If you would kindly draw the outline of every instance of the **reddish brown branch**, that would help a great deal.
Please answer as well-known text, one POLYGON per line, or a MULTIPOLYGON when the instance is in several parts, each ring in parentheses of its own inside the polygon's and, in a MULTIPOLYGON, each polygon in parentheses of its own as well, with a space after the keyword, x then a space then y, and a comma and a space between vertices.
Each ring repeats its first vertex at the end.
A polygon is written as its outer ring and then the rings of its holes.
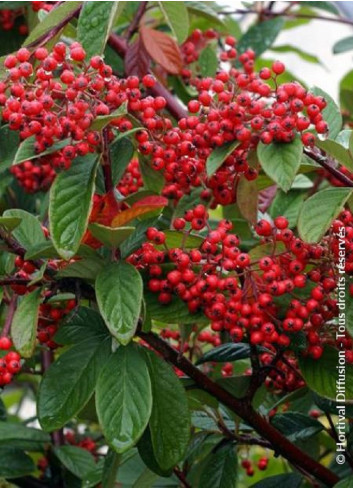
POLYGON ((337 483, 339 479, 334 473, 311 458, 291 442, 271 425, 267 420, 255 411, 251 405, 247 401, 234 398, 230 393, 214 382, 193 365, 186 357, 182 356, 167 343, 154 333, 146 333, 140 332, 139 336, 155 350, 163 356, 165 360, 169 362, 175 366, 196 382, 199 388, 207 392, 218 399, 221 403, 230 409, 255 429, 258 434, 270 442, 275 449, 277 453, 281 455, 296 466, 301 468, 331 488, 337 483))
POLYGON ((126 39, 129 40, 138 29, 139 25, 140 22, 146 10, 148 2, 146 1, 142 1, 144 2, 140 2, 140 4, 132 22, 127 30, 126 35, 126 39))
POLYGON ((17 297, 18 296, 14 295, 11 298, 7 311, 7 315, 5 321, 4 326, 1 333, 1 336, 8 336, 10 331, 14 314, 16 310, 17 301, 17 297))
POLYGON ((224 15, 230 15, 237 14, 244 15, 253 14, 257 14, 261 13, 263 17, 271 18, 280 17, 285 17, 291 19, 301 19, 316 20, 333 22, 345 24, 349 25, 353 25, 353 21, 342 17, 331 17, 320 15, 309 14, 293 13, 284 11, 280 12, 274 12, 268 9, 264 9, 260 12, 254 9, 236 9, 229 11, 222 11, 218 13, 224 15))
POLYGON ((353 187, 353 181, 336 168, 330 165, 325 157, 308 149, 304 149, 304 153, 321 166, 344 185, 347 187, 353 187))

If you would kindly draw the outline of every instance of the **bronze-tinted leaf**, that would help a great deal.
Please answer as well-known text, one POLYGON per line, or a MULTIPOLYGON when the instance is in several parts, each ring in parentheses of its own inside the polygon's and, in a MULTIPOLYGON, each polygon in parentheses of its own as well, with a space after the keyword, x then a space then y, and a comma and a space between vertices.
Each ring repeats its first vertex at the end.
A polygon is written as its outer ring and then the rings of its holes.
POLYGON ((147 52, 153 60, 161 66, 168 72, 172 74, 179 74, 182 68, 182 61, 179 48, 175 41, 171 37, 164 33, 144 26, 140 27, 140 35, 145 48, 147 52))

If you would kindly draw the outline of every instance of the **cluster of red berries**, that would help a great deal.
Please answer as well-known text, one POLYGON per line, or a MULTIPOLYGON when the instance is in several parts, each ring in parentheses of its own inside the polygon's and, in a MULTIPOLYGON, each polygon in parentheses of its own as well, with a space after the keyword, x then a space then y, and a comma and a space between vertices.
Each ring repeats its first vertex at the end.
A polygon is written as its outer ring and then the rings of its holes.
POLYGON ((46 191, 49 189, 55 178, 56 174, 55 168, 61 167, 62 162, 60 157, 46 158, 44 157, 26 161, 22 163, 11 167, 10 171, 15 177, 19 183, 27 193, 35 193, 39 191, 46 191))
MULTIPOLYGON (((255 469, 253 463, 250 459, 247 458, 242 460, 241 465, 245 470, 247 476, 252 477, 255 473, 255 469)), ((267 469, 269 461, 268 457, 264 456, 265 457, 262 457, 257 461, 256 466, 260 471, 264 471, 267 469)))
POLYGON ((97 448, 97 444, 91 437, 83 436, 85 437, 79 436, 74 432, 75 431, 69 430, 65 433, 65 439, 68 444, 75 446, 77 446, 88 451, 94 455, 96 455, 97 448))
POLYGON ((140 170, 138 158, 133 158, 128 165, 125 171, 123 176, 119 182, 117 188, 121 194, 125 197, 138 191, 143 185, 143 181, 142 176, 140 170))
POLYGON ((11 9, 13 10, 2 9, 0 12, 0 29, 6 31, 10 31, 15 28, 17 29, 19 34, 24 36, 28 34, 28 29, 27 25, 23 21, 23 11, 20 9, 11 9))
POLYGON ((28 286, 25 282, 30 282, 33 274, 38 270, 36 265, 31 261, 25 260, 20 256, 16 256, 14 263, 17 270, 14 274, 14 278, 24 282, 24 283, 15 283, 11 284, 11 289, 18 295, 24 295, 28 292, 33 291, 33 286, 28 286))
POLYGON ((2 336, 0 339, 0 351, 8 351, 4 356, 0 357, 0 388, 10 383, 15 375, 20 371, 21 367, 21 358, 20 354, 15 351, 11 350, 13 345, 11 339, 6 336, 2 336))
MULTIPOLYGON (((148 128, 160 131, 171 127, 171 121, 156 115, 167 105, 163 97, 143 97, 141 88, 151 88, 155 82, 154 76, 146 75, 142 80, 142 86, 138 77, 132 76, 126 79, 119 79, 114 75, 111 67, 98 55, 86 61, 86 53, 80 44, 76 42, 67 47, 64 43, 58 42, 50 52, 44 47, 39 47, 32 52, 26 48, 19 49, 16 54, 8 55, 3 63, 8 72, 6 78, 0 82, 0 103, 3 107, 2 118, 12 130, 19 131, 21 139, 34 138, 34 149, 38 157, 34 162, 27 161, 12 170, 26 190, 32 192, 49 186, 57 170, 68 168, 76 156, 84 156, 90 152, 101 151, 102 140, 101 131, 95 130, 93 125, 97 118, 110 115, 118 108, 127 104, 128 110, 135 113, 148 128), (54 146, 59 143, 60 149, 54 146)), ((112 141, 115 130, 123 132, 133 128, 132 123, 126 115, 118 116, 109 122, 108 140, 112 141)), ((139 142, 146 141, 145 130, 136 135, 139 142)), ((133 179, 138 178, 135 170, 133 179)))
MULTIPOLYGON (((225 41, 229 48, 227 56, 238 60, 243 68, 239 69, 231 66, 228 70, 221 69, 214 78, 190 77, 189 82, 199 93, 198 98, 187 103, 191 115, 178 121, 178 127, 171 129, 155 140, 154 144, 145 142, 139 146, 140 151, 145 154, 152 154, 152 167, 159 171, 163 169, 166 183, 162 194, 169 198, 177 199, 190 192, 191 188, 204 186, 211 190, 215 205, 219 204, 226 205, 236 201, 236 182, 242 174, 249 180, 256 179, 259 168, 253 166, 248 162, 249 153, 255 150, 260 141, 269 145, 272 141, 290 143, 299 133, 305 145, 312 146, 316 140, 311 130, 324 135, 328 129, 327 123, 323 120, 322 111, 326 106, 326 101, 320 96, 314 96, 296 82, 280 84, 277 79, 285 70, 285 66, 279 61, 274 62, 271 68, 263 68, 258 74, 254 70, 255 54, 250 50, 237 56, 235 39, 228 36, 225 41), (206 170, 206 161, 214 149, 230 142, 238 142, 237 146, 213 175, 208 177, 206 170)), ((182 48, 188 52, 193 44, 190 39, 182 48)))
MULTIPOLYGON (((335 265, 332 259, 332 250, 327 238, 320 244, 306 244, 289 229, 287 219, 281 216, 274 219, 274 224, 266 220, 260 220, 254 229, 267 249, 272 248, 272 252, 254 260, 250 254, 241 251, 239 237, 231 232, 232 223, 222 220, 213 231, 208 224, 208 212, 204 206, 198 205, 192 210, 186 211, 184 218, 176 218, 173 223, 174 228, 185 233, 180 248, 168 249, 165 232, 150 227, 147 232, 147 242, 131 256, 130 261, 137 267, 148 271, 148 289, 157 294, 160 304, 166 304, 172 301, 174 296, 180 297, 188 306, 190 313, 202 311, 209 320, 213 332, 228 331, 233 341, 239 342, 246 338, 252 345, 263 345, 274 353, 280 348, 290 348, 294 337, 299 334, 304 335, 303 353, 318 359, 322 354, 324 344, 336 344, 335 333, 332 320, 337 314, 335 265), (192 230, 201 230, 207 226, 208 230, 206 237, 202 238, 199 248, 187 249, 187 238, 192 230)), ((347 361, 353 361, 352 340, 347 336, 345 347, 347 351, 347 361)), ((271 379, 275 386, 282 383, 275 368, 271 379)), ((282 359, 279 367, 287 370, 289 359, 282 359)), ((300 379, 294 374, 292 385, 297 385, 300 379)), ((345 220, 353 218, 347 211, 343 213, 345 220)), ((262 358, 265 365, 274 355, 262 358)))
MULTIPOLYGON (((183 65, 193 65, 197 70, 198 66, 196 63, 199 59, 201 52, 212 40, 219 39, 219 33, 213 29, 208 29, 204 32, 199 29, 195 29, 184 43, 180 47, 181 54, 183 59, 183 65)), ((181 74, 185 79, 190 79, 192 76, 192 70, 184 67, 181 74)))
MULTIPOLYGON (((28 34, 28 27, 24 21, 24 17, 25 11, 22 7, 17 9, 0 9, 0 29, 7 31, 11 31, 15 28, 18 29, 18 34, 25 36, 28 34)), ((33 11, 37 12, 42 9, 49 12, 57 2, 30 1, 32 2, 28 2, 33 11)))
POLYGON ((59 303, 44 303, 40 305, 39 312, 38 328, 37 333, 37 338, 40 344, 44 345, 51 349, 57 348, 58 344, 52 339, 57 332, 60 321, 74 309, 76 305, 76 301, 73 299, 67 301, 63 301, 59 303))

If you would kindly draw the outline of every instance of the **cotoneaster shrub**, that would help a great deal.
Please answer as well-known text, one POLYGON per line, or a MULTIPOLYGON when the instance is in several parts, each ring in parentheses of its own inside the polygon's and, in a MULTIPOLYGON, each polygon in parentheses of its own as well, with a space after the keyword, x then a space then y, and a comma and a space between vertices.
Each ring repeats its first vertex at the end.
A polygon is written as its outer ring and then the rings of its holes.
MULTIPOLYGON (((353 231, 352 199, 353 171, 351 113, 345 106, 344 119, 334 101, 320 88, 309 88, 292 76, 280 60, 267 62, 260 57, 285 25, 286 16, 302 19, 301 2, 291 2, 283 11, 264 2, 257 22, 244 35, 236 22, 212 2, 0 2, 3 35, 12 42, 1 60, 0 95, 1 116, 0 183, 2 214, 0 218, 0 277, 1 293, 0 384, 3 389, 0 428, 0 477, 22 487, 243 487, 285 487, 350 486, 352 461, 350 428, 353 369, 352 315, 353 231), (347 433, 343 464, 335 463, 338 413, 347 433), (340 361, 345 363, 346 388, 342 416, 335 404, 340 361), (36 416, 28 417, 22 403, 36 403, 36 416), (344 329, 339 299, 345 297, 344 329)), ((332 3, 320 2, 318 7, 337 15, 332 3)), ((309 8, 308 18, 320 15, 309 8)))

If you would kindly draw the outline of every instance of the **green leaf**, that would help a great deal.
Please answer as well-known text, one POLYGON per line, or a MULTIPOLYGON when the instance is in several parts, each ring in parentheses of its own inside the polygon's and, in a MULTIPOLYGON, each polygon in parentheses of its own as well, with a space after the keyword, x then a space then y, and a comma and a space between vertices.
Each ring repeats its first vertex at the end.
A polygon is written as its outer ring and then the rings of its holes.
POLYGON ((40 430, 34 428, 30 428, 19 423, 15 423, 0 421, 0 448, 3 444, 8 447, 21 449, 31 451, 41 451, 46 443, 50 443, 50 436, 46 433, 40 430))
POLYGON ((149 425, 152 443, 155 459, 162 470, 168 470, 176 465, 184 456, 187 448, 190 436, 190 417, 187 399, 185 392, 178 378, 170 366, 164 361, 152 352, 145 350, 148 361, 148 365, 152 387, 153 406, 149 425))
POLYGON ((58 252, 63 259, 68 260, 74 256, 78 250, 82 238, 86 229, 92 205, 92 200, 94 192, 94 184, 98 160, 95 154, 87 157, 80 157, 75 159, 70 169, 61 173, 56 179, 51 189, 50 194, 49 212, 50 228, 53 243, 58 252))
POLYGON ((46 35, 49 31, 61 24, 65 25, 65 20, 72 18, 75 13, 79 8, 82 3, 81 1, 72 1, 68 2, 65 2, 54 8, 50 11, 42 21, 38 23, 29 35, 23 44, 26 46, 32 43, 46 35))
POLYGON ((232 35, 236 39, 240 39, 242 35, 242 31, 240 25, 240 23, 232 17, 231 16, 227 16, 227 18, 223 19, 223 21, 225 25, 225 29, 224 29, 226 33, 232 35))
POLYGON ((353 36, 349 36, 342 39, 336 42, 333 47, 333 52, 334 54, 338 54, 353 50, 353 36))
POLYGON ((277 414, 271 419, 271 424, 284 435, 293 443, 310 438, 324 429, 324 426, 317 420, 309 416, 296 412, 286 412, 277 414))
POLYGON ((219 16, 217 12, 209 4, 212 2, 194 1, 188 1, 186 4, 187 9, 193 14, 197 16, 203 17, 216 23, 224 27, 222 20, 219 16))
POLYGON ((290 143, 273 143, 266 145, 262 143, 258 144, 257 154, 262 167, 264 171, 271 179, 275 181, 284 192, 287 192, 291 187, 301 163, 301 158, 303 150, 303 146, 299 137, 297 137, 290 143))
POLYGON ((169 26, 173 34, 176 38, 179 44, 181 44, 185 41, 188 36, 189 30, 189 17, 187 8, 185 2, 173 1, 159 1, 158 3, 169 26))
POLYGON ((221 166, 225 160, 229 157, 239 144, 239 141, 235 140, 236 141, 229 142, 222 145, 213 150, 213 151, 209 156, 206 163, 207 175, 210 176, 214 174, 221 166))
POLYGON ((12 165, 17 149, 20 144, 20 139, 17 131, 10 130, 8 124, 0 128, 0 171, 1 173, 12 165))
POLYGON ((330 187, 315 194, 305 201, 301 209, 298 220, 298 230, 301 238, 308 243, 318 242, 323 236, 329 228, 332 222, 342 210, 344 205, 349 198, 353 190, 350 188, 338 187, 330 187))
POLYGON ((159 195, 164 185, 164 180, 163 173, 159 171, 154 170, 151 166, 149 162, 146 157, 139 155, 139 163, 140 169, 144 184, 144 188, 152 191, 159 195))
POLYGON ((12 323, 11 329, 12 339, 15 347, 24 358, 30 358, 34 351, 36 343, 36 336, 39 310, 39 306, 41 298, 41 289, 37 289, 23 297, 15 312, 12 323))
POLYGON ((101 373, 97 382, 96 402, 98 417, 105 437, 110 446, 120 453, 124 452, 134 446, 143 433, 148 423, 151 414, 152 402, 151 384, 145 359, 141 351, 135 345, 131 344, 127 346, 120 346, 107 363, 101 373))
POLYGON ((271 51, 282 53, 293 53, 297 54, 300 58, 307 62, 315 64, 322 64, 320 59, 316 56, 303 50, 298 48, 298 47, 287 44, 285 45, 271 47, 271 51))
POLYGON ((235 449, 232 443, 228 443, 218 447, 209 454, 202 463, 202 470, 199 482, 199 487, 206 488, 233 488, 237 487, 237 468, 238 464, 235 449))
POLYGON ((0 4, 0 9, 3 10, 17 10, 20 8, 28 6, 28 2, 26 1, 1 1, 0 4))
MULTIPOLYGON (((237 360, 248 358, 250 357, 251 349, 250 345, 246 343, 225 343, 221 345, 212 349, 207 352, 197 361, 197 365, 199 365, 208 362, 231 362, 237 360)), ((265 348, 259 346, 258 351, 262 352, 265 351, 269 351, 265 348)))
POLYGON ((66 267, 59 270, 57 276, 61 278, 67 277, 80 278, 85 280, 94 281, 99 273, 105 265, 103 260, 99 258, 84 258, 71 263, 69 263, 66 267))
POLYGON ((329 128, 328 137, 331 139, 335 139, 339 132, 341 131, 343 122, 341 113, 339 108, 335 102, 330 95, 329 95, 321 89, 317 87, 313 87, 310 91, 312 93, 316 96, 321 96, 325 98, 327 105, 322 112, 323 118, 328 124, 329 128))
POLYGON ((353 476, 349 476, 339 481, 334 487, 335 488, 351 488, 353 484, 353 476))
POLYGON ((133 156, 134 152, 134 147, 130 140, 126 137, 118 139, 113 142, 110 147, 110 153, 112 164, 112 175, 113 181, 115 185, 119 183, 127 167, 133 156))
POLYGON ((151 435, 149 427, 147 427, 144 432, 138 443, 137 447, 138 447, 139 454, 142 460, 149 469, 162 477, 167 477, 171 475, 172 471, 171 469, 167 471, 162 470, 158 464, 155 458, 153 450, 151 435))
POLYGON ((254 488, 296 488, 294 489, 301 487, 302 478, 300 474, 294 473, 286 473, 267 477, 258 481, 258 482, 249 487, 254 488))
POLYGON ((202 78, 203 77, 214 77, 217 71, 218 67, 218 59, 215 50, 211 46, 207 46, 206 48, 201 51, 198 61, 200 68, 202 78))
POLYGON ((52 259, 60 257, 50 241, 43 241, 27 249, 25 256, 25 260, 31 260, 48 258, 52 259))
POLYGON ((321 10, 326 11, 335 15, 339 15, 340 13, 339 9, 336 6, 333 1, 309 1, 305 0, 305 1, 298 2, 305 6, 307 6, 315 8, 321 10))
MULTIPOLYGON (((308 357, 310 356, 299 358, 299 365, 302 376, 310 389, 311 389, 322 397, 335 400, 337 392, 337 382, 339 378, 338 370, 337 366, 339 365, 339 355, 338 351, 331 347, 325 347, 323 354, 318 360, 308 357)), ((353 367, 350 363, 345 365, 346 375, 345 392, 346 400, 353 401, 353 367)))
MULTIPOLYGON (((305 197, 305 193, 300 191, 292 190, 290 192, 286 193, 282 191, 278 191, 270 207, 269 214, 274 218, 278 216, 283 216, 287 218, 289 223, 289 227, 292 228, 296 227, 301 207, 302 207, 305 197)), ((312 187, 312 182, 309 180, 309 181, 312 187)))
POLYGON ((109 357, 110 347, 109 341, 98 341, 95 339, 89 339, 79 343, 63 353, 49 368, 46 372, 40 385, 38 400, 38 415, 41 426, 46 431, 52 431, 60 428, 77 415, 93 394, 96 385, 97 379, 102 367, 109 357))
POLYGON ((197 248, 203 243, 204 239, 203 237, 190 234, 186 237, 184 233, 177 231, 171 230, 164 231, 166 238, 165 242, 168 248, 174 248, 185 247, 186 249, 191 248, 197 248))
POLYGON ((26 161, 41 157, 46 155, 51 154, 63 148, 70 143, 70 139, 66 139, 58 142, 49 147, 48 149, 40 153, 35 153, 35 144, 36 140, 35 135, 26 139, 19 145, 13 160, 12 164, 17 165, 26 161))
POLYGON ((131 340, 135 333, 141 309, 143 288, 142 279, 138 271, 132 265, 122 262, 118 263, 112 263, 100 272, 96 280, 96 295, 99 309, 112 335, 121 343, 125 345, 131 340))
POLYGON ((88 58, 97 55, 103 54, 105 47, 116 17, 119 2, 103 1, 98 2, 84 2, 79 18, 77 28, 77 32, 78 40, 82 45, 86 52, 88 58))
POLYGON ((186 211, 194 207, 198 204, 199 204, 201 200, 201 196, 200 196, 203 190, 203 188, 195 188, 189 193, 191 194, 184 194, 178 202, 178 203, 175 210, 174 217, 183 217, 186 211))
POLYGON ((0 477, 8 479, 20 477, 30 474, 36 470, 36 466, 31 458, 21 450, 17 448, 4 447, 0 447, 0 477))
POLYGON ((346 166, 348 169, 353 170, 353 159, 349 151, 343 146, 337 142, 329 139, 323 140, 316 139, 316 146, 323 150, 327 154, 335 159, 342 165, 346 166))
POLYGON ((88 227, 94 237, 98 239, 102 243, 107 246, 112 248, 116 248, 132 234, 135 229, 134 227, 125 227, 113 228, 97 223, 92 223, 88 227))
POLYGON ((239 181, 236 189, 236 193, 237 199, 236 198, 237 205, 241 214, 245 219, 253 224, 256 224, 258 217, 258 190, 256 181, 252 180, 252 181, 247 180, 244 176, 239 181))
POLYGON ((61 446, 55 448, 54 452, 56 456, 64 466, 67 469, 77 477, 82 480, 85 476, 85 475, 94 470, 95 466, 95 461, 93 455, 88 451, 80 447, 67 445, 68 446, 61 446))
POLYGON ((98 341, 109 337, 109 333, 101 316, 95 310, 84 307, 79 307, 79 309, 73 312, 65 323, 60 325, 59 329, 55 336, 55 341, 60 344, 73 344, 82 342, 89 339, 98 341))
POLYGON ((190 324, 200 322, 206 323, 208 322, 204 315, 200 313, 190 313, 186 304, 182 300, 175 296, 170 303, 162 306, 158 300, 158 294, 146 291, 144 295, 147 313, 152 319, 169 324, 190 324))
POLYGON ((249 48, 254 49, 256 56, 260 55, 272 46, 284 24, 284 19, 281 17, 277 17, 272 19, 253 25, 240 39, 237 45, 237 52, 242 53, 249 48))
MULTIPOLYGON (((95 131, 100 131, 114 120, 127 114, 127 102, 124 102, 119 108, 112 112, 108 115, 100 116, 96 117, 90 127, 90 130, 95 131)), ((114 2, 105 2, 108 3, 116 3, 114 2)), ((86 5, 92 4, 88 2, 86 5)), ((101 3, 105 3, 103 2, 99 2, 99 4, 101 3)))
POLYGON ((0 226, 5 228, 6 230, 10 231, 16 228, 21 222, 21 218, 17 217, 6 217, 2 216, 1 218, 0 216, 0 226))
POLYGON ((38 244, 39 243, 44 241, 45 237, 40 223, 38 219, 27 211, 20 209, 9 209, 4 212, 3 217, 10 218, 20 219, 21 220, 20 224, 16 227, 12 233, 14 237, 24 248, 28 248, 38 244))

